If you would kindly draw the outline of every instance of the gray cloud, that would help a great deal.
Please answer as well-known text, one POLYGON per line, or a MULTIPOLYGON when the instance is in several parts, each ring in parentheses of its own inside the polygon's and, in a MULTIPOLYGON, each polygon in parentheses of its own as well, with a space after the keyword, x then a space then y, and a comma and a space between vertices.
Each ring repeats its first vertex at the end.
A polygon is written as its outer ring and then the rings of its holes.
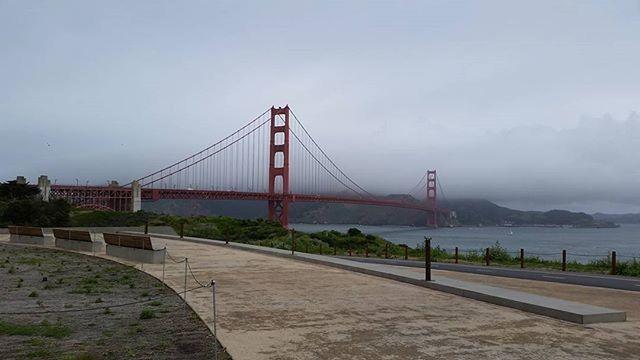
POLYGON ((632 187, 638 180, 638 116, 626 117, 639 107, 640 15, 636 0, 612 2, 513 1, 373 3, 369 2, 323 3, 278 2, 274 3, 172 2, 0 2, 0 131, 0 178, 46 173, 62 182, 87 181, 100 184, 113 177, 125 183, 212 143, 239 127, 271 105, 291 104, 308 129, 346 171, 365 186, 379 192, 401 192, 410 189, 427 168, 437 168, 448 196, 487 197, 511 206, 618 211, 640 210, 640 199, 632 187))

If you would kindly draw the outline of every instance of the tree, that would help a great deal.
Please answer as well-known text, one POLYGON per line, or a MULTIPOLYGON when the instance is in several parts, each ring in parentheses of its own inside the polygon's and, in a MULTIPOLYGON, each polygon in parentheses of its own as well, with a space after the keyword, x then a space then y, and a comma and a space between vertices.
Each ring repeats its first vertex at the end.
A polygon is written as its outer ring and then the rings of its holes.
POLYGON ((349 229, 348 230, 347 235, 353 237, 357 237, 362 236, 362 232, 359 229, 355 228, 351 228, 349 229))
POLYGON ((17 182, 16 180, 12 180, 4 183, 0 183, 0 201, 7 201, 23 199, 34 199, 41 192, 37 186, 26 183, 22 184, 17 182))

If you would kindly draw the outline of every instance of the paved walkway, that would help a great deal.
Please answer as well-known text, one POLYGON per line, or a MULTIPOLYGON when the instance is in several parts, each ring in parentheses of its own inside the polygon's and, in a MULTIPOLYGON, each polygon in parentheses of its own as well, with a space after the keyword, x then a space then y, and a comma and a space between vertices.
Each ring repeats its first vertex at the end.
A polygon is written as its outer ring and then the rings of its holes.
MULTIPOLYGON (((334 268, 225 247, 173 240, 153 239, 165 244, 173 257, 187 257, 196 276, 202 283, 214 278, 218 283, 219 337, 235 359, 417 359, 441 358, 472 359, 482 358, 557 359, 629 359, 638 358, 640 322, 634 319, 623 323, 598 324, 587 326, 573 324, 394 281, 334 268)), ((188 303, 211 325, 211 297, 209 289, 202 289, 188 294, 188 303)), ((179 292, 183 288, 184 265, 168 262, 165 270, 167 283, 179 292)), ((144 270, 158 277, 162 277, 162 265, 144 265, 144 270)), ((596 289, 613 297, 620 291, 596 289)), ((188 287, 196 286, 195 279, 188 277, 188 287)))
MULTIPOLYGON (((612 309, 523 292, 443 277, 432 277, 432 281, 425 281, 424 269, 421 274, 408 267, 385 266, 378 263, 360 262, 341 257, 326 256, 298 252, 293 256, 290 251, 239 243, 231 243, 225 246, 223 241, 186 237, 185 240, 216 246, 224 246, 236 248, 325 265, 362 273, 386 278, 474 299, 552 317, 563 320, 583 324, 587 324, 603 322, 618 322, 626 320, 626 315, 624 311, 612 309)), ((167 239, 175 239, 175 236, 168 236, 167 239)))

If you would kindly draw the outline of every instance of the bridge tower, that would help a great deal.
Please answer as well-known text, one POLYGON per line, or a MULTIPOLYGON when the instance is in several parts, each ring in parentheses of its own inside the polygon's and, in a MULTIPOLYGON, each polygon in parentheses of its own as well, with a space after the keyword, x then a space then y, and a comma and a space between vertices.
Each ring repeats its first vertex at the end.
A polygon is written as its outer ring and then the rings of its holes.
POLYGON ((289 123, 290 111, 288 105, 283 108, 271 107, 270 128, 270 148, 268 189, 269 193, 268 208, 268 213, 269 219, 277 221, 284 227, 288 227, 289 191, 289 123))
POLYGON ((427 214, 427 226, 438 227, 437 204, 437 182, 436 170, 427 170, 427 197, 426 201, 430 210, 427 214))

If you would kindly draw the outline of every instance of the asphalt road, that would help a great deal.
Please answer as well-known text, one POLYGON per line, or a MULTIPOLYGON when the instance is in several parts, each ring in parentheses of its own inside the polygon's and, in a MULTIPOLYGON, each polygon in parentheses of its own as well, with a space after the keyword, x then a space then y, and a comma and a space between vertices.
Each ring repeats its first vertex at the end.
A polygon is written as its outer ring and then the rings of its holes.
MULTIPOLYGON (((432 269, 470 273, 494 276, 561 283, 597 287, 626 290, 640 292, 640 278, 605 275, 593 275, 581 273, 536 270, 513 268, 491 267, 475 265, 469 265, 446 263, 432 263, 432 269)), ((424 261, 392 259, 368 258, 360 257, 338 256, 341 258, 360 262, 375 263, 398 266, 417 267, 424 268, 424 261)))

